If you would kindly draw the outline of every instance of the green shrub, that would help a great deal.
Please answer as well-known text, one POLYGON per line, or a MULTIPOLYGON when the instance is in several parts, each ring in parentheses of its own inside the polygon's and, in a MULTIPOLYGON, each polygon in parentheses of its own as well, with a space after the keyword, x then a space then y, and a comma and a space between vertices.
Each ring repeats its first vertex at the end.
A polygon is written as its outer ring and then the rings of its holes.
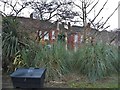
POLYGON ((3 47, 2 45, 3 51, 3 55, 5 55, 5 57, 9 57, 12 56, 17 52, 18 48, 18 44, 17 31, 16 31, 18 24, 16 20, 10 19, 5 18, 4 20, 3 18, 3 30, 2 37, 2 41, 3 47))
POLYGON ((6 71, 10 72, 8 71, 13 71, 15 68, 13 64, 15 59, 18 61, 16 58, 17 57, 19 57, 15 55, 20 51, 22 51, 20 50, 26 46, 27 45, 23 42, 21 42, 20 38, 19 40, 19 35, 17 31, 17 30, 19 26, 19 22, 15 19, 11 17, 4 17, 2 23, 2 28, 3 26, 2 31, 2 63, 3 69, 6 73, 6 71))
POLYGON ((39 50, 38 45, 37 45, 33 42, 31 41, 27 41, 29 42, 25 42, 29 45, 23 48, 22 49, 22 50, 18 52, 15 56, 14 61, 13 59, 14 63, 14 65, 16 66, 15 70, 17 68, 24 67, 28 68, 31 67, 35 67, 35 61, 34 61, 37 51, 39 50))
POLYGON ((16 30, 18 27, 18 22, 15 20, 11 18, 4 18, 3 21, 2 28, 3 26, 2 39, 2 52, 3 66, 4 67, 3 70, 5 69, 5 71, 10 68, 12 67, 12 61, 15 55, 15 53, 17 53, 18 52, 20 47, 19 46, 18 40, 19 42, 18 37, 18 35, 16 30))

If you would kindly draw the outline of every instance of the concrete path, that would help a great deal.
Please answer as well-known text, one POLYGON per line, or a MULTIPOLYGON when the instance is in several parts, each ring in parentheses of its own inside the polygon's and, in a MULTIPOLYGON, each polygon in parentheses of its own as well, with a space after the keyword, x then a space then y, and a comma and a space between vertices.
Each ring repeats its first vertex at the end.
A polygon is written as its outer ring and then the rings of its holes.
POLYGON ((2 78, 2 88, 13 88, 12 81, 11 83, 11 78, 8 76, 3 75, 2 78))

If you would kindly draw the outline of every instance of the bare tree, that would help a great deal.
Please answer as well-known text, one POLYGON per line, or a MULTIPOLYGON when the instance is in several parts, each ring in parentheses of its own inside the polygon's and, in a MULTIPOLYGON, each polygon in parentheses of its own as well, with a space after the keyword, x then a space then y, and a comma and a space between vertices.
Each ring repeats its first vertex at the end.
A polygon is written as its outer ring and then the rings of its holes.
MULTIPOLYGON (((35 2, 36 1, 32 2, 31 7, 34 11, 33 16, 36 16, 34 17, 40 20, 42 20, 48 22, 53 19, 55 20, 53 21, 57 21, 58 20, 62 22, 64 19, 64 21, 69 20, 74 18, 74 16, 76 13, 71 11, 71 3, 73 2, 69 1, 65 1, 67 0, 59 1, 61 0, 57 1, 52 1, 40 0, 42 1, 37 2, 39 1, 35 2)), ((47 32, 44 34, 42 34, 40 35, 38 30, 37 35, 38 40, 39 42, 42 38, 43 37, 47 34, 49 33, 47 32)))
POLYGON ((39 19, 42 20, 47 20, 48 21, 54 18, 54 20, 55 20, 57 16, 57 19, 61 18, 61 19, 65 20, 69 18, 73 18, 74 15, 73 14, 71 11, 71 10, 72 9, 67 7, 71 7, 71 1, 65 1, 67 0, 59 1, 61 0, 57 1, 52 1, 40 0, 42 1, 37 2, 39 1, 35 2, 34 1, 31 5, 31 7, 34 11, 34 16, 39 19))
POLYGON ((21 12, 23 9, 27 8, 27 5, 28 7, 31 3, 31 0, 30 2, 19 0, 21 1, 16 0, 18 1, 8 0, 4 1, 6 0, 0 0, 1 8, 3 8, 1 11, 0 9, 0 13, 4 16, 18 16, 21 12), (8 11, 9 9, 9 13, 5 11, 8 11))
MULTIPOLYGON (((86 32, 87 34, 86 29, 87 28, 88 30, 87 25, 88 27, 87 23, 89 22, 94 29, 98 30, 102 29, 100 30, 104 30, 108 28, 109 27, 111 26, 107 25, 105 28, 105 26, 108 21, 112 16, 118 8, 120 5, 116 7, 114 11, 107 17, 105 21, 103 21, 103 17, 101 17, 98 21, 98 16, 100 16, 102 11, 103 11, 108 2, 108 0, 106 0, 98 11, 94 17, 95 18, 90 19, 92 18, 89 18, 90 13, 94 13, 91 11, 93 11, 95 7, 99 4, 99 0, 97 0, 95 3, 95 0, 79 0, 79 4, 75 4, 77 3, 73 2, 73 6, 74 4, 78 9, 79 7, 79 12, 78 12, 80 20, 81 20, 83 24, 84 30, 83 32, 84 36, 86 36, 86 32)), ((95 36, 98 34, 100 33, 96 33, 97 31, 95 32, 95 36)), ((85 37, 84 38, 85 41, 85 37)))

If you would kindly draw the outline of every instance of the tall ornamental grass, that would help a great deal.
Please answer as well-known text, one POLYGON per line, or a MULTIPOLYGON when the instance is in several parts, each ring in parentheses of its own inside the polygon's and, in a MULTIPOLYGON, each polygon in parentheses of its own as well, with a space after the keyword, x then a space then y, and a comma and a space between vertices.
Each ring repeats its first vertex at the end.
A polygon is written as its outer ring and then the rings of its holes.
POLYGON ((70 50, 66 50, 65 45, 64 43, 56 43, 50 47, 39 45, 37 48, 33 45, 32 44, 30 49, 30 47, 21 51, 21 56, 23 63, 24 63, 22 67, 29 67, 46 68, 47 70, 46 75, 46 79, 48 80, 52 80, 61 79, 64 75, 68 75, 73 73, 78 75, 82 75, 81 74, 87 77, 91 81, 95 81, 95 80, 103 78, 103 77, 117 73, 119 69, 118 66, 118 57, 117 48, 112 46, 100 43, 94 44, 95 45, 87 44, 86 44, 78 49, 76 52, 70 50))
POLYGON ((78 51, 74 53, 73 58, 74 56, 73 61, 74 63, 75 61, 75 70, 76 68, 78 72, 81 73, 86 76, 92 81, 94 81, 108 75, 110 75, 114 73, 117 73, 118 71, 118 57, 117 48, 104 44, 100 43, 98 43, 94 45, 88 44, 87 44, 79 49, 78 51))
POLYGON ((67 68, 66 70, 67 63, 64 63, 64 61, 69 61, 69 56, 70 56, 68 52, 68 50, 67 52, 63 44, 63 43, 61 43, 57 44, 52 45, 52 46, 51 48, 43 47, 45 48, 40 48, 40 49, 36 55, 35 59, 36 63, 36 67, 45 67, 47 70, 47 76, 48 78, 53 80, 56 79, 60 78, 62 75, 68 72, 67 68))

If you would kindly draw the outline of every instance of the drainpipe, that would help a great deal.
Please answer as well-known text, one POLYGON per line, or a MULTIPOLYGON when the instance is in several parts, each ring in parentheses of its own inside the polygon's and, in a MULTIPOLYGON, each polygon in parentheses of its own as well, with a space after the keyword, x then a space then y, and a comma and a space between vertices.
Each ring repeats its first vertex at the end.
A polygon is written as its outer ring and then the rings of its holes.
POLYGON ((59 32, 59 21, 58 20, 56 21, 57 29, 59 32))

